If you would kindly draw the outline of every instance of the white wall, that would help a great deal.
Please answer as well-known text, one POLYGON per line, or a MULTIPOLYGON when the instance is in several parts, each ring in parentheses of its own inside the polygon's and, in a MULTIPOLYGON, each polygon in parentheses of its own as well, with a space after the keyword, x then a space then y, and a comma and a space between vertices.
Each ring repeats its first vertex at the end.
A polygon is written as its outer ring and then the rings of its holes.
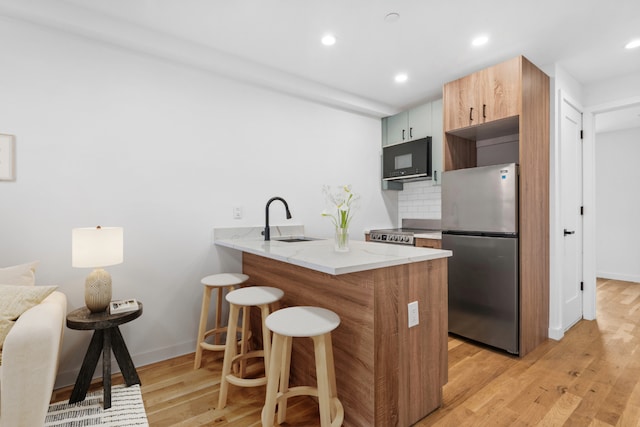
POLYGON ((640 170, 636 162, 640 155, 640 128, 612 132, 598 133, 596 137, 596 170, 599 172, 596 179, 596 207, 598 217, 596 231, 596 269, 598 277, 629 281, 640 282, 640 247, 637 240, 640 235, 640 200, 636 187, 640 180, 640 170))
MULTIPOLYGON (((113 277, 113 298, 135 297, 144 302, 144 315, 121 329, 137 366, 194 351, 201 298, 200 278, 210 273, 241 270, 238 252, 212 246, 211 231, 214 226, 262 225, 266 200, 278 194, 288 200, 293 216, 292 223, 305 224, 308 235, 331 237, 332 225, 319 215, 324 207, 321 185, 351 183, 362 201, 352 224, 351 238, 363 240, 362 231, 371 225, 392 227, 397 217, 397 204, 388 205, 380 189, 380 120, 335 109, 237 83, 200 71, 61 33, 0 17, 0 132, 16 135, 17 157, 17 181, 0 183, 0 267, 40 259, 37 284, 56 284, 68 297, 69 311, 84 305, 83 284, 88 270, 71 268, 71 228, 85 226, 123 226, 125 231, 125 262, 108 268, 113 277), (244 219, 232 219, 232 207, 242 206, 244 219)), ((57 386, 73 383, 91 334, 67 329, 57 386)), ((284 209, 275 203, 271 209, 271 224, 284 223, 284 209)))
POLYGON ((596 166, 597 161, 596 146, 597 138, 595 132, 595 121, 599 113, 611 111, 640 103, 640 84, 636 74, 627 74, 602 81, 590 83, 584 87, 584 98, 585 113, 583 117, 584 132, 583 149, 583 191, 585 211, 584 220, 584 232, 585 238, 583 248, 585 291, 585 310, 588 309, 594 315, 590 318, 595 318, 596 307, 595 300, 595 279, 597 275, 597 250, 596 235, 601 223, 596 207, 596 183, 601 173, 609 172, 596 166), (592 286, 594 290, 593 297, 588 295, 592 286), (586 307, 587 302, 591 302, 591 307, 586 307))

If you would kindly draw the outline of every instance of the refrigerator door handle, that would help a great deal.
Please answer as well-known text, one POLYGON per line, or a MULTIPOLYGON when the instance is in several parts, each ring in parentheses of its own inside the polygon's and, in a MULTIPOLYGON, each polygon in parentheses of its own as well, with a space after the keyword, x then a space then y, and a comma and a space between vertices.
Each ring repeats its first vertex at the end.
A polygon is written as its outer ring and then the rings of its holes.
POLYGON ((564 229, 564 236, 571 235, 575 233, 575 231, 569 231, 566 229, 564 229))

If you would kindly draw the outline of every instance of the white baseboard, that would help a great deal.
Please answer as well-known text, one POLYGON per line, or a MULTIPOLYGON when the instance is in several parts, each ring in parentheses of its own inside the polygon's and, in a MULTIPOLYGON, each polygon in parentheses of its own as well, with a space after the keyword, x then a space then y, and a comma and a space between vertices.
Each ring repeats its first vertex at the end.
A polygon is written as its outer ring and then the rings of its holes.
POLYGON ((561 328, 551 328, 551 326, 548 330, 549 338, 554 340, 559 341, 564 337, 564 330, 561 328))
POLYGON ((596 277, 606 279, 616 280, 640 283, 640 276, 631 274, 632 275, 624 274, 599 271, 596 273, 596 277))
MULTIPOLYGON (((136 367, 140 367, 161 361, 177 357, 186 354, 195 352, 195 340, 183 343, 174 346, 153 350, 148 352, 131 355, 132 361, 136 367)), ((76 369, 58 373, 54 387, 56 389, 75 384, 76 379, 80 370, 80 366, 76 369)), ((112 374, 121 372, 117 363, 112 353, 111 368, 112 374)), ((93 378, 101 378, 102 375, 101 362, 99 362, 99 366, 96 370, 96 374, 93 378)))

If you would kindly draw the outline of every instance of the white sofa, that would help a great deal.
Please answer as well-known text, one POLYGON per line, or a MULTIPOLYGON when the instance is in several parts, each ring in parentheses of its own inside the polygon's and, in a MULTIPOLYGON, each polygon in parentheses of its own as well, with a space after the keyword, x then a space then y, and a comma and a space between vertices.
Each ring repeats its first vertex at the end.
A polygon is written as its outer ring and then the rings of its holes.
POLYGON ((56 291, 51 294, 39 304, 29 309, 20 316, 5 339, 2 354, 2 364, 0 368, 0 427, 31 427, 43 425, 51 398, 57 371, 65 323, 67 300, 63 293, 56 291))

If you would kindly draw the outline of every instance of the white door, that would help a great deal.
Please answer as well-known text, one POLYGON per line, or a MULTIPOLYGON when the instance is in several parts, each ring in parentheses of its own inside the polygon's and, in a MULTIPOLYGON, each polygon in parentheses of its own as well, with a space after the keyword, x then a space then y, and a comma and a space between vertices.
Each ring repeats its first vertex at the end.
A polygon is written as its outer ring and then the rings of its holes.
POLYGON ((560 172, 562 233, 563 233, 562 293, 563 313, 562 326, 565 331, 582 318, 583 298, 581 287, 582 277, 582 262, 583 256, 582 245, 583 231, 581 210, 583 189, 582 180, 582 112, 563 98, 561 108, 560 172))

